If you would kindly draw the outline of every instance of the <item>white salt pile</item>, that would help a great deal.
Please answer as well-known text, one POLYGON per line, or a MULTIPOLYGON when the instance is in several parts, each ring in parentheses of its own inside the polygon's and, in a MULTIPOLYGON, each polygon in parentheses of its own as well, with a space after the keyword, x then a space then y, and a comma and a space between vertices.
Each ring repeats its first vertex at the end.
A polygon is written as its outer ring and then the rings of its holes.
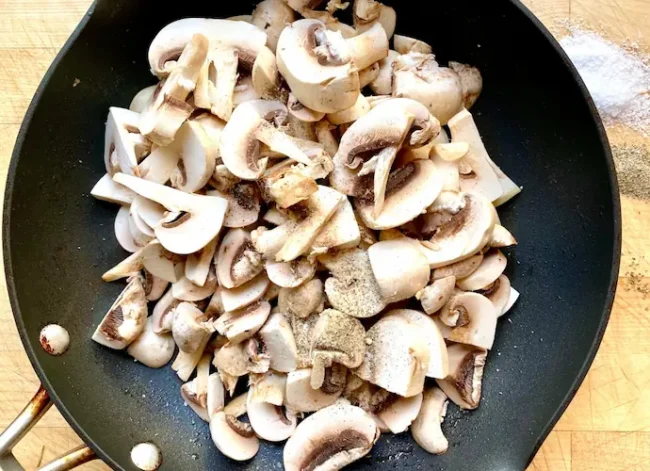
POLYGON ((581 30, 577 28, 571 28, 569 35, 561 39, 560 43, 579 71, 597 106, 605 125, 621 124, 645 133, 650 133, 650 61, 632 48, 624 48, 605 39, 596 33, 581 30))

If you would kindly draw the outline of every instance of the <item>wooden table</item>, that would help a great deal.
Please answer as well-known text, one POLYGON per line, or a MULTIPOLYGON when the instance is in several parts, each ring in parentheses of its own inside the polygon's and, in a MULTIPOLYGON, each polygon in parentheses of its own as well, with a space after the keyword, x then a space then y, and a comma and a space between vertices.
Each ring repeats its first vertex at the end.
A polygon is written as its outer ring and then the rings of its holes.
MULTIPOLYGON (((643 258, 650 245, 650 203, 623 197, 624 229, 622 266, 618 292, 611 321, 602 345, 591 370, 572 404, 549 437, 529 470, 544 471, 635 471, 650 470, 650 315, 650 299, 630 288, 624 275, 631 270, 649 277, 650 261, 643 258)), ((91 0, 0 0, 0 191, 4 192, 5 175, 18 130, 33 93, 57 52, 89 7, 91 0)), ((602 31, 615 41, 633 40, 650 53, 650 3, 646 0, 523 0, 555 34, 563 34, 562 20, 579 20, 585 26, 602 31)), ((38 381, 24 352, 15 327, 3 280, 0 290, 0 428, 6 427, 36 390, 38 381)), ((27 469, 33 469, 81 442, 57 411, 51 410, 14 452, 27 469)), ((612 142, 641 141, 643 137, 623 129, 608 129, 612 142)), ((106 465, 91 462, 82 469, 106 470, 106 465)))

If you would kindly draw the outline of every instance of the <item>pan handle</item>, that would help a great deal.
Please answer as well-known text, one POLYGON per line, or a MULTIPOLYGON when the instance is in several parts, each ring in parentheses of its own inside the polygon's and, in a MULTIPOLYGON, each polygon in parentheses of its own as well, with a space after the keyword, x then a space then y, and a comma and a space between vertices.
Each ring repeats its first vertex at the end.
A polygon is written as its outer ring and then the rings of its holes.
MULTIPOLYGON (((13 455, 12 450, 18 443, 52 406, 52 402, 46 390, 41 385, 38 391, 19 415, 7 428, 4 432, 0 433, 0 471, 25 471, 13 455)), ((97 458, 93 451, 88 446, 82 445, 57 458, 51 462, 39 468, 38 471, 67 471, 97 458)))

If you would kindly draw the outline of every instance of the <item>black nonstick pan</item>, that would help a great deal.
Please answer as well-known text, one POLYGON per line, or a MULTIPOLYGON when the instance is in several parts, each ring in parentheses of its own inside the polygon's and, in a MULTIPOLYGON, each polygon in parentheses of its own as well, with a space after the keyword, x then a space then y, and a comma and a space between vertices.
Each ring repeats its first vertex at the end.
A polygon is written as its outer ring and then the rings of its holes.
MULTIPOLYGON (((594 357, 610 313, 619 266, 621 224, 618 191, 609 146, 597 112, 574 68, 542 25, 515 0, 457 0, 453 2, 401 1, 393 3, 398 15, 397 31, 430 43, 441 62, 456 60, 477 65, 485 78, 484 92, 473 111, 491 156, 524 190, 500 211, 504 225, 516 235, 520 245, 508 253, 508 275, 522 296, 500 327, 495 347, 488 359, 482 404, 475 413, 462 413, 451 406, 444 428, 452 447, 441 457, 426 454, 407 434, 384 436, 368 456, 354 465, 354 469, 420 469, 521 471, 525 468, 574 395, 594 357)), ((281 469, 282 445, 264 444, 255 460, 240 465, 230 461, 215 450, 207 428, 181 400, 178 381, 172 369, 150 370, 126 356, 91 342, 92 332, 123 286, 101 282, 101 274, 126 256, 114 239, 113 223, 117 208, 89 197, 93 184, 104 174, 103 151, 104 124, 109 106, 127 106, 136 91, 156 81, 148 72, 147 52, 150 41, 165 24, 183 17, 224 17, 251 12, 252 2, 183 2, 171 4, 152 0, 98 0, 56 59, 30 106, 15 149, 8 176, 3 225, 4 258, 9 293, 18 328, 34 368, 62 414, 97 455, 115 469, 135 469, 128 454, 138 442, 152 441, 162 449, 165 470, 247 469, 281 469), (52 321, 67 327, 73 341, 63 357, 48 356, 39 345, 39 330, 52 321)))

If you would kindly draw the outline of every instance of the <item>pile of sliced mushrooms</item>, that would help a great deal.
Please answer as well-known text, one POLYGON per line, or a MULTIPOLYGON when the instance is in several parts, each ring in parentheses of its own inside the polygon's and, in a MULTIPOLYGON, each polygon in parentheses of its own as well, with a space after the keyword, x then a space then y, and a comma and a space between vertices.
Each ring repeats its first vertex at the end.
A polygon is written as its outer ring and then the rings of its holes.
POLYGON ((429 453, 443 454, 449 446, 441 428, 449 399, 464 410, 479 407, 484 364, 495 339, 498 318, 510 310, 519 295, 503 273, 508 261, 500 249, 518 243, 500 221, 495 209, 521 191, 488 156, 470 110, 482 91, 482 77, 475 67, 455 62, 440 66, 427 43, 395 33, 396 11, 373 0, 355 0, 352 5, 331 0, 323 10, 318 0, 263 0, 250 15, 226 19, 182 19, 162 28, 151 44, 148 63, 160 82, 137 93, 129 109, 110 108, 106 126, 105 159, 107 173, 91 191, 96 198, 121 205, 115 220, 115 237, 130 256, 104 274, 104 281, 128 280, 125 288, 96 329, 93 340, 109 348, 123 350, 147 367, 159 368, 170 362, 181 381, 180 396, 208 424, 215 446, 232 460, 252 460, 262 440, 285 443, 284 469, 339 469, 367 454, 382 433, 410 432, 417 443, 429 453), (354 25, 345 24, 334 16, 349 7, 354 25))

